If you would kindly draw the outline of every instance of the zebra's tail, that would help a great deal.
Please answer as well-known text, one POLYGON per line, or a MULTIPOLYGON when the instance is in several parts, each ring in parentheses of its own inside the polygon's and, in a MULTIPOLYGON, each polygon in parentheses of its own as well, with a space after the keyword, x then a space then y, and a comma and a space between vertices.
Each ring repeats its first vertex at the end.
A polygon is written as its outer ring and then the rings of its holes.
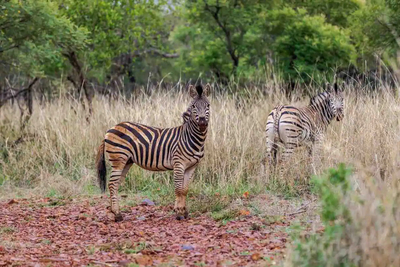
POLYGON ((104 139, 99 147, 96 159, 96 167, 99 185, 102 193, 104 193, 106 189, 106 176, 107 172, 106 167, 104 153, 105 144, 104 139))
POLYGON ((274 122, 273 126, 274 132, 274 144, 277 144, 279 141, 279 123, 281 116, 281 111, 283 107, 284 106, 278 106, 274 115, 274 122))

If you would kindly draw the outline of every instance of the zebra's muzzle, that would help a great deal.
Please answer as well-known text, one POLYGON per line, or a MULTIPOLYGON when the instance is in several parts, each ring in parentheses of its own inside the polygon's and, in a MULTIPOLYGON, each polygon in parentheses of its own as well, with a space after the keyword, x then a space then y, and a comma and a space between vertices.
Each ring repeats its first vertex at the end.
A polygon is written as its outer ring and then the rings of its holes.
POLYGON ((208 123, 205 118, 199 118, 198 124, 200 131, 204 132, 207 129, 208 123))
POLYGON ((200 131, 202 132, 206 131, 208 124, 206 123, 204 124, 198 124, 199 126, 200 131))

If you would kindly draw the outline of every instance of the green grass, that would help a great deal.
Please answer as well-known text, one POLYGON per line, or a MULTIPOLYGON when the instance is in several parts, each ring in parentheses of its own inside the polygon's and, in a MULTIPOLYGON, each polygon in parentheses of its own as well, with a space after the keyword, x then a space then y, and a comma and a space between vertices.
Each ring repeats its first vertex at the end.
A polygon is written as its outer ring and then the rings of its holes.
POLYGON ((3 226, 5 227, 1 227, 0 230, 0 234, 10 234, 14 233, 18 231, 19 230, 12 226, 3 226))

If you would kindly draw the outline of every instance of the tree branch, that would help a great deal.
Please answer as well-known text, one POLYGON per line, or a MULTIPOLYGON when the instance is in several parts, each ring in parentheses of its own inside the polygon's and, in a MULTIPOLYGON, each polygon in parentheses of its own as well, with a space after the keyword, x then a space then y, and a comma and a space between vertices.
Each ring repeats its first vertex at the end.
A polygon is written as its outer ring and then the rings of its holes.
POLYGON ((224 32, 227 43, 226 45, 228 53, 230 54, 231 58, 233 61, 233 72, 235 71, 239 64, 239 58, 235 53, 236 49, 233 48, 233 46, 231 38, 231 34, 229 30, 227 28, 221 21, 219 15, 221 8, 218 4, 220 3, 217 0, 217 6, 214 6, 215 10, 214 12, 207 3, 206 0, 204 0, 205 6, 205 10, 209 12, 223 32, 224 32))
POLYGON ((175 53, 172 54, 166 53, 160 50, 154 48, 150 48, 145 50, 140 51, 136 51, 132 54, 130 55, 133 57, 137 57, 141 56, 145 54, 151 54, 161 56, 165 58, 178 58, 179 56, 179 54, 175 53))
POLYGON ((3 52, 16 48, 20 47, 18 46, 20 45, 15 45, 11 46, 7 48, 3 49, 0 47, 0 53, 4 53, 3 52))
POLYGON ((399 48, 400 48, 400 37, 395 28, 391 23, 387 21, 383 22, 378 18, 377 20, 380 24, 388 29, 392 35, 396 42, 399 48))
MULTIPOLYGON (((15 93, 13 93, 9 96, 2 99, 0 103, 0 107, 1 107, 9 100, 17 97, 21 94, 31 90, 33 86, 39 79, 38 77, 35 77, 33 81, 27 86, 29 87, 20 90, 15 93)), ((12 89, 11 87, 10 89, 12 89)))

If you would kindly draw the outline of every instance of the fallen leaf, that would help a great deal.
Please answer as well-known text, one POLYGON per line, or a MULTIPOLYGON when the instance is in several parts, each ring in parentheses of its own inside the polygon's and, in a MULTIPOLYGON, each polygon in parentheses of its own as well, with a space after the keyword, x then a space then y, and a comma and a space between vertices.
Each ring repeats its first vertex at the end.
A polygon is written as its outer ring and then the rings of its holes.
POLYGON ((135 260, 137 264, 142 265, 151 265, 153 262, 152 258, 150 256, 146 255, 139 255, 135 257, 135 260))
POLYGON ((249 196, 249 192, 247 191, 243 193, 243 197, 246 198, 250 197, 249 196))
POLYGON ((254 253, 251 255, 251 259, 254 261, 258 261, 261 257, 259 253, 254 253))
POLYGON ((16 200, 12 199, 8 202, 9 205, 13 204, 18 203, 16 200))
POLYGON ((240 210, 240 215, 245 216, 246 216, 250 215, 250 211, 246 210, 240 210))

